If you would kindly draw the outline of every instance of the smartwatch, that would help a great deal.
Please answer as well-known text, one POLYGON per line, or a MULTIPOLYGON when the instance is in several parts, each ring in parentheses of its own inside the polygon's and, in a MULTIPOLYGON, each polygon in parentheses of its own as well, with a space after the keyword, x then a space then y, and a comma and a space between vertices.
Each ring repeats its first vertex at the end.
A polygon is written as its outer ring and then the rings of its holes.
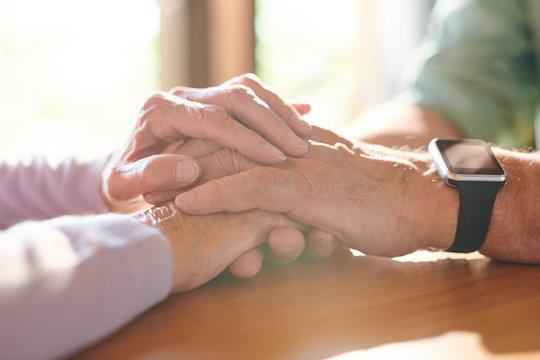
POLYGON ((460 203, 455 238, 451 247, 445 251, 464 253, 476 251, 481 247, 485 239, 488 229, 495 199, 499 190, 506 182, 506 173, 485 141, 476 139, 444 140, 435 138, 429 144, 428 149, 432 156, 434 164, 440 177, 450 186, 458 190, 460 203))

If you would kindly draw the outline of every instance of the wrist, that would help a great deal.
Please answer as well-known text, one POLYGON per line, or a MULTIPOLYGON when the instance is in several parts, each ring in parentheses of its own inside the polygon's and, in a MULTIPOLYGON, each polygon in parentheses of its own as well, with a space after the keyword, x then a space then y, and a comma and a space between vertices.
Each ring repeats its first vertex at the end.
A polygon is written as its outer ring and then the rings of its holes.
POLYGON ((409 196, 407 201, 410 213, 413 214, 413 221, 412 232, 417 249, 431 249, 444 250, 449 248, 452 244, 455 236, 459 207, 459 195, 457 191, 446 185, 444 181, 439 176, 430 155, 426 152, 414 153, 410 155, 413 159, 417 170, 416 175, 410 182, 407 192, 409 196))
POLYGON ((393 214, 397 231, 394 235, 400 244, 391 249, 389 256, 403 255, 421 249, 447 249, 452 245, 456 229, 459 206, 459 194, 444 183, 439 177, 429 153, 425 151, 410 151, 398 150, 376 145, 360 143, 356 153, 365 154, 370 158, 380 160, 374 162, 374 167, 365 169, 372 174, 384 174, 383 178, 391 179, 389 184, 393 214))
POLYGON ((182 231, 185 227, 184 221, 184 217, 179 209, 171 202, 161 206, 155 206, 133 214, 132 217, 145 224, 158 229, 165 237, 169 243, 171 249, 173 265, 173 286, 170 291, 171 293, 181 291, 185 276, 187 269, 180 268, 181 265, 186 266, 185 261, 179 258, 183 252, 178 250, 176 245, 182 231))

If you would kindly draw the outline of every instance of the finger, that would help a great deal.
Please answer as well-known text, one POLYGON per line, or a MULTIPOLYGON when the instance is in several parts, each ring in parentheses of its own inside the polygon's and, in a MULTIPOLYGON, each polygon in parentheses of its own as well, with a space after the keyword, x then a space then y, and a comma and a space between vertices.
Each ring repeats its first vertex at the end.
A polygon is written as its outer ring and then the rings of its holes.
POLYGON ((260 134, 274 145, 287 154, 293 156, 301 156, 307 152, 307 143, 297 135, 293 131, 283 119, 279 117, 269 105, 258 97, 252 89, 242 85, 232 85, 225 87, 216 87, 203 90, 188 90, 184 88, 180 91, 174 89, 174 93, 186 99, 207 104, 213 104, 218 105, 227 110, 227 113, 234 117, 250 128, 260 134))
POLYGON ((224 147, 210 140, 202 139, 191 138, 178 147, 175 152, 178 154, 186 155, 197 159, 208 155, 224 147))
POLYGON ((157 92, 153 94, 146 100, 141 109, 141 115, 147 110, 157 105, 158 105, 174 101, 172 96, 168 93, 166 92, 157 92))
POLYGON ((224 85, 239 84, 247 87, 253 90, 257 96, 270 106, 276 113, 280 117, 285 121, 296 134, 303 136, 308 135, 311 131, 311 125, 302 119, 300 115, 293 106, 286 102, 283 98, 278 95, 276 91, 269 86, 265 84, 254 74, 245 74, 234 78, 224 83, 224 85))
POLYGON ((270 234, 268 240, 268 244, 270 251, 271 260, 278 263, 288 263, 293 261, 299 257, 305 247, 304 234, 295 228, 285 227, 280 227, 273 230, 270 234))
MULTIPOLYGON (((196 184, 203 184, 210 181, 257 167, 259 164, 253 162, 234 150, 223 148, 208 155, 198 159, 199 164, 203 174, 199 178, 196 184)), ((176 195, 183 191, 187 191, 196 185, 195 183, 189 187, 180 187, 174 190, 170 189, 166 191, 156 192, 148 194, 144 194, 144 200, 149 203, 156 205, 173 200, 176 195)))
MULTIPOLYGON (((198 185, 207 183, 213 180, 219 179, 261 166, 251 161, 236 151, 227 148, 223 148, 197 160, 202 170, 202 174, 196 184, 174 190, 168 189, 162 192, 149 194, 145 194, 144 198, 148 203, 156 205, 164 202, 173 200, 175 196, 182 192, 190 190, 198 185)), ((340 149, 326 144, 318 143, 313 143, 307 157, 325 162, 336 158, 336 151, 346 152, 346 149, 340 149)), ((264 179, 264 181, 274 181, 275 183, 283 185, 283 181, 288 178, 279 172, 281 170, 263 169, 257 170, 269 174, 271 180, 264 179), (276 171, 279 173, 272 175, 276 171)), ((263 186, 259 179, 245 179, 241 181, 253 182, 252 186, 258 188, 253 190, 259 197, 263 186)), ((237 183, 238 179, 232 181, 236 187, 242 187, 244 185, 237 183)), ((274 185, 270 184, 272 191, 266 193, 270 196, 275 189, 274 185)), ((186 211, 197 211, 193 209, 188 210, 189 205, 185 204, 186 208, 182 209, 186 211)), ((294 166, 289 163, 285 163, 284 168, 294 166)), ((277 201, 271 195, 268 201, 277 201)), ((230 191, 223 184, 225 192, 230 191)), ((245 190, 241 188, 238 190, 242 192, 245 190)), ((201 189, 206 192, 210 190, 207 189, 201 189)), ((180 196, 178 201, 183 201, 180 196)), ((199 191, 200 189, 195 189, 192 191, 199 191)), ((199 202, 197 206, 203 206, 199 202)), ((208 195, 209 198, 215 195, 208 195)), ((229 181, 225 179, 222 181, 229 181)))
POLYGON ((255 276, 261 269, 264 255, 264 250, 260 247, 256 247, 245 252, 232 263, 228 268, 229 272, 233 275, 239 278, 247 278, 255 276))
POLYGON ((317 260, 325 258, 331 255, 334 251, 339 243, 337 239, 331 234, 318 229, 314 229, 310 231, 307 239, 307 243, 306 254, 309 258, 317 260))
POLYGON ((201 171, 199 164, 194 160, 189 157, 181 155, 168 155, 156 155, 141 159, 134 162, 124 163, 116 166, 111 170, 106 183, 108 193, 111 198, 117 200, 128 200, 136 197, 142 194, 152 192, 170 189, 180 189, 192 184, 199 178, 201 171))
POLYGON ((214 180, 178 195, 175 199, 176 205, 185 212, 194 215, 215 213, 223 211, 238 212, 257 208, 275 212, 286 213, 292 210, 302 202, 298 189, 302 188, 302 177, 292 178, 293 173, 283 169, 257 167, 237 174, 214 180))
POLYGON ((311 106, 310 104, 297 102, 294 100, 290 100, 288 101, 300 115, 306 115, 311 112, 311 106))
POLYGON ((286 158, 283 152, 252 130, 247 128, 230 117, 224 109, 216 105, 206 105, 175 97, 176 99, 150 107, 141 116, 141 126, 134 132, 135 145, 128 156, 128 160, 145 157, 155 152, 155 147, 162 143, 173 142, 188 137, 211 140, 219 144, 236 150, 253 160, 263 164, 274 165, 283 162, 286 158))
POLYGON ((150 204, 155 205, 160 205, 170 201, 174 201, 174 198, 183 190, 179 189, 174 189, 176 190, 169 190, 152 192, 143 194, 143 197, 144 201, 150 204))

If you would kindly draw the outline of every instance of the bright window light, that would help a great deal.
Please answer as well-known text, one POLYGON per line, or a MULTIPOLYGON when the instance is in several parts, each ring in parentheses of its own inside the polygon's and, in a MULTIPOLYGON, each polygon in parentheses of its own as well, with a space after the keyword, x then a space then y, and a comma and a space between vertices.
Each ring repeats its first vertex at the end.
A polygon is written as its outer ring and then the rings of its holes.
POLYGON ((74 154, 89 155, 104 153, 120 146, 127 138, 132 129, 145 98, 160 88, 159 51, 160 8, 157 0, 102 0, 84 1, 62 0, 2 0, 0 7, 0 136, 0 156, 4 158, 33 153, 56 155, 74 154))
POLYGON ((257 0, 256 25, 257 47, 256 54, 257 74, 286 97, 300 100, 313 104, 310 122, 331 128, 337 128, 350 121, 361 112, 389 98, 398 92, 401 75, 405 69, 408 59, 424 33, 426 17, 431 4, 431 0, 345 0, 323 1, 301 0, 257 0))

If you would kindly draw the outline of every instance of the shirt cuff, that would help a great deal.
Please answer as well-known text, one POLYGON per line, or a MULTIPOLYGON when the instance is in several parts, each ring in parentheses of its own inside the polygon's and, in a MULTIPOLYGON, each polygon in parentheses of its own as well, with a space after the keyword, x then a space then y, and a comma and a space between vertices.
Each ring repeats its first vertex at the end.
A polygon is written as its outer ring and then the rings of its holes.
POLYGON ((64 165, 68 171, 63 188, 63 192, 65 195, 65 200, 71 209, 70 213, 76 214, 93 213, 103 213, 108 210, 100 193, 102 170, 110 155, 106 155, 95 159, 85 161, 75 158, 65 160, 64 165))
POLYGON ((130 295, 131 300, 135 302, 133 311, 137 312, 142 311, 160 301, 168 295, 172 286, 173 267, 171 249, 168 241, 161 231, 125 215, 115 214, 104 214, 92 216, 65 216, 46 222, 60 230, 71 239, 73 246, 80 244, 88 245, 87 238, 100 239, 100 246, 104 247, 106 252, 110 253, 116 264, 112 265, 122 270, 124 278, 128 286, 127 291, 130 295))

